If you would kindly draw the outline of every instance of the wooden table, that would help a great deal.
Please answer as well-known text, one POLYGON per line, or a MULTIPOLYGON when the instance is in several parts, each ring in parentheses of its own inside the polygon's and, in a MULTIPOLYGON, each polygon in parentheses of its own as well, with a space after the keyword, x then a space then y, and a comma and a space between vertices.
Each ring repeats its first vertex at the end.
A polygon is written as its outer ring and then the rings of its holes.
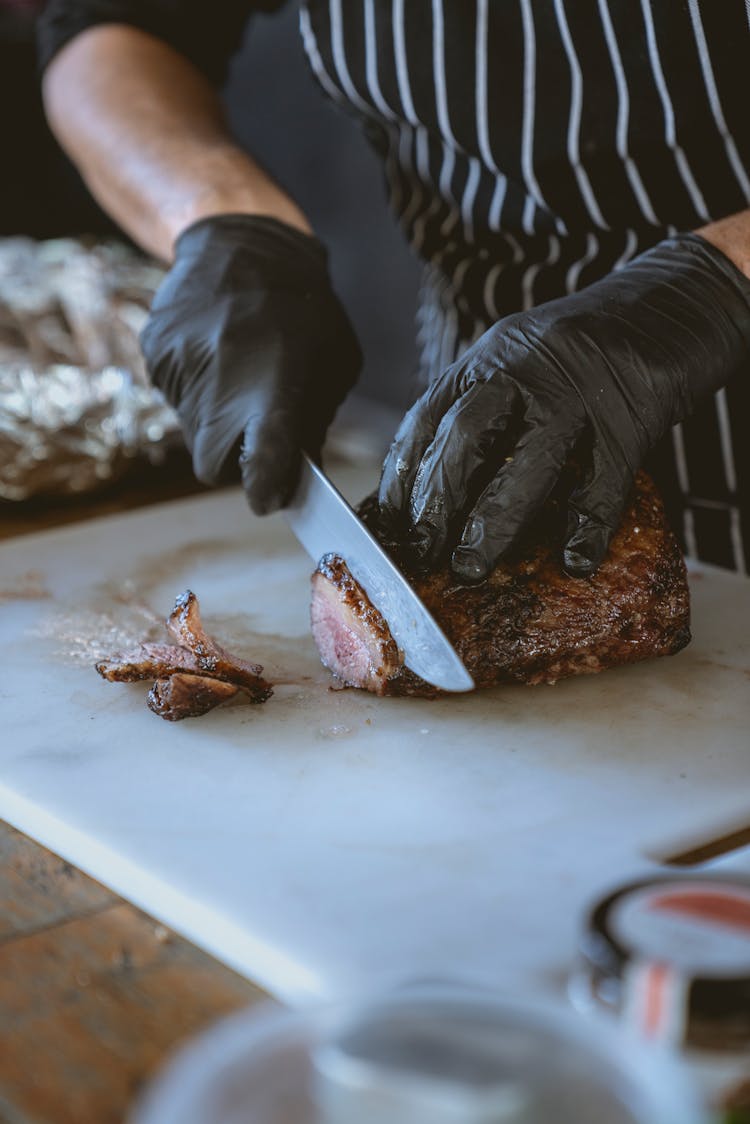
MULTIPOLYGON (((120 1124, 135 1094, 177 1043, 222 1015, 265 997, 257 988, 42 847, 0 822, 0 1124, 120 1124)), ((173 456, 163 468, 146 470, 98 497, 60 503, 38 502, 0 507, 0 539, 185 495, 198 490, 183 456, 173 456)))

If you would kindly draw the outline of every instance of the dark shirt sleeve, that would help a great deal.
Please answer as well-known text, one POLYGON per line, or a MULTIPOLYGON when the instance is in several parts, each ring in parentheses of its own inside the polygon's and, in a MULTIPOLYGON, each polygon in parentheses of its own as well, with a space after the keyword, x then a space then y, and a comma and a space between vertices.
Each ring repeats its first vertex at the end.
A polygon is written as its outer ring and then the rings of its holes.
POLYGON ((48 0, 37 24, 39 63, 42 71, 61 48, 79 33, 93 26, 110 23, 120 23, 135 27, 159 38, 188 58, 217 86, 223 82, 231 56, 239 46, 247 20, 253 12, 278 10, 286 0, 161 0, 48 0))

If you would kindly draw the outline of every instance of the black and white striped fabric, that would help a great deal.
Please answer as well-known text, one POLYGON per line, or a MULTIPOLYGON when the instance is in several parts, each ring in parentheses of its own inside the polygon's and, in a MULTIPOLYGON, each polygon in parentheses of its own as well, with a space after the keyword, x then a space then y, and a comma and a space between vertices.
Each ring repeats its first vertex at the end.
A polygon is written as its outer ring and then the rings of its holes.
MULTIPOLYGON (((688 230, 750 206, 750 120, 746 77, 750 63, 750 15, 743 0, 387 0, 312 0, 302 8, 301 25, 308 57, 321 86, 335 100, 358 114, 383 158, 391 203, 411 244, 427 262, 420 309, 420 335, 426 375, 437 374, 501 316, 586 286, 675 230, 688 230)), ((654 465, 689 554, 746 572, 750 564, 750 369, 746 378, 720 391, 657 452, 654 465)))
MULTIPOLYGON (((357 116, 383 160, 390 202, 412 247, 426 261, 418 324, 425 376, 435 376, 501 316, 584 287, 674 231, 691 229, 750 206, 750 115, 747 110, 750 63, 750 1, 740 0, 301 0, 300 25, 308 58, 321 87, 333 100, 357 116)), ((704 403, 698 414, 674 430, 655 455, 653 466, 688 553, 747 573, 750 560, 750 370, 704 403)), ((143 0, 50 0, 61 28, 72 13, 116 8, 114 17, 146 26, 143 0)), ((182 6, 196 26, 196 0, 151 0, 150 7, 177 20, 182 6)), ((237 21, 238 3, 217 1, 210 8, 218 29, 237 21)), ((187 43, 183 25, 182 47, 201 63, 200 45, 187 43)), ((257 0, 245 8, 279 6, 284 0, 257 0)))

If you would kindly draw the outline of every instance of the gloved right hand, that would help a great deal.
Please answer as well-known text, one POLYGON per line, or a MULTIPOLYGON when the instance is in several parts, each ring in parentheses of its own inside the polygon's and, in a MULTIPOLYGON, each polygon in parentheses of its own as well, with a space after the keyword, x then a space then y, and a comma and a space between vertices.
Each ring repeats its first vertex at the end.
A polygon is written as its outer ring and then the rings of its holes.
POLYGON ((325 249, 318 240, 270 217, 237 214, 208 217, 188 227, 176 241, 174 264, 156 294, 149 318, 140 339, 150 378, 177 411, 198 480, 211 485, 240 472, 248 501, 256 515, 272 511, 288 503, 296 483, 301 449, 318 458, 328 426, 338 406, 357 379, 362 356, 348 317, 330 286, 325 249))

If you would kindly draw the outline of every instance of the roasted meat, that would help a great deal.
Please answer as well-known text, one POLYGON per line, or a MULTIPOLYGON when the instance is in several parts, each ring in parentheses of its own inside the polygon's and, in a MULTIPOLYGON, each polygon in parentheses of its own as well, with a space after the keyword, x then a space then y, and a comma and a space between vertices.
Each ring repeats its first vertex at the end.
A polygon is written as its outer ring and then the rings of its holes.
POLYGON ((311 624, 322 662, 348 684, 364 688, 376 694, 387 694, 388 683, 401 669, 400 655, 386 622, 351 575, 344 562, 337 555, 325 555, 313 577, 313 595, 311 605, 311 624))
POLYGON ((166 623, 167 630, 177 643, 192 653, 202 674, 211 678, 232 682, 246 689, 250 694, 270 692, 269 686, 260 677, 263 669, 260 665, 248 662, 229 653, 205 633, 202 626, 197 599, 191 591, 187 590, 176 599, 175 606, 166 623))
POLYGON ((263 703, 272 693, 271 685, 261 677, 263 668, 229 653, 207 634, 202 626, 197 597, 188 589, 176 599, 175 606, 166 623, 167 632, 178 642, 174 644, 145 642, 133 649, 97 663, 96 668, 101 676, 111 682, 120 682, 155 679, 148 697, 148 705, 153 712, 170 721, 201 715, 243 690, 253 703, 263 703))
POLYGON ((101 676, 111 682, 127 682, 148 679, 169 677, 179 673, 203 674, 192 651, 173 644, 143 642, 133 649, 98 662, 95 667, 101 676))
MULTIPOLYGON (((689 642, 689 597, 683 558, 666 520, 661 500, 650 478, 639 472, 631 501, 607 556, 597 573, 586 579, 569 578, 561 569, 559 555, 561 504, 551 499, 531 542, 513 558, 497 567, 486 581, 473 587, 459 583, 446 563, 430 574, 410 573, 407 555, 397 544, 385 544, 405 571, 425 604, 453 644, 479 688, 513 682, 533 685, 677 652, 689 642)), ((406 669, 385 621, 358 586, 339 557, 327 555, 313 576, 311 617, 313 634, 323 662, 342 682, 383 695, 435 695, 439 692, 406 669)), ((363 517, 373 522, 373 506, 364 505, 363 517)))
POLYGON ((176 673, 167 678, 157 679, 150 690, 147 701, 149 708, 156 714, 170 721, 176 721, 188 717, 197 717, 207 712, 223 702, 237 695, 239 687, 229 682, 190 674, 176 673))

